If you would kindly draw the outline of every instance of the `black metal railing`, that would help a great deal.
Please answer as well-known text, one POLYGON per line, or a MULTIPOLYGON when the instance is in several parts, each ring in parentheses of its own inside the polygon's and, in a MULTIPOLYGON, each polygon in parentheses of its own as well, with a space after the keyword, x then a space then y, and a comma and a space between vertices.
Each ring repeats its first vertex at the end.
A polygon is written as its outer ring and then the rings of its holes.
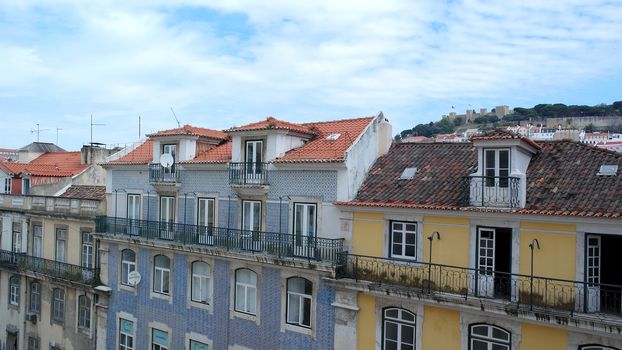
POLYGON ((57 278, 90 285, 95 286, 99 284, 100 280, 100 272, 99 268, 88 268, 77 265, 45 259, 28 255, 24 253, 18 253, 4 250, 0 250, 0 265, 7 268, 12 268, 21 271, 30 271, 57 278))
POLYGON ((576 281, 517 274, 420 262, 413 262, 343 253, 339 253, 336 272, 337 278, 348 278, 378 283, 388 288, 406 289, 438 296, 454 296, 462 299, 477 298, 487 298, 493 301, 498 301, 516 308, 535 310, 539 312, 599 313, 614 314, 622 317, 622 286, 606 284, 595 284, 582 281, 576 281))
POLYGON ((226 251, 233 251, 253 254, 257 253, 269 255, 281 258, 300 258, 317 261, 335 262, 337 258, 337 253, 343 251, 343 239, 334 239, 300 236, 290 234, 217 227, 202 226, 167 222, 108 217, 96 217, 96 232, 103 234, 129 236, 151 240, 169 241, 186 245, 193 245, 210 246, 226 251))
POLYGON ((181 171, 177 165, 173 165, 170 167, 166 168, 158 164, 149 164, 149 183, 180 183, 180 175, 181 171))
POLYGON ((264 185, 268 184, 268 164, 261 162, 233 162, 229 164, 229 183, 235 185, 264 185))
POLYGON ((514 177, 492 176, 467 176, 462 178, 462 183, 464 196, 462 206, 516 208, 520 206, 520 178, 514 177))

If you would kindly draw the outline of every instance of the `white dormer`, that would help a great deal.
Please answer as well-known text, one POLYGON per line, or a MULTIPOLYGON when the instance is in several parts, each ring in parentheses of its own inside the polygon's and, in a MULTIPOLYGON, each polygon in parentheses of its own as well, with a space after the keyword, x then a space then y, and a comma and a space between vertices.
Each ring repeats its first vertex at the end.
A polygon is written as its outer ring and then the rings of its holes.
POLYGON ((477 151, 478 159, 476 172, 469 175, 469 205, 479 207, 512 208, 521 208, 525 206, 526 200, 526 174, 531 158, 541 148, 531 140, 509 132, 497 131, 491 134, 471 138, 477 151))

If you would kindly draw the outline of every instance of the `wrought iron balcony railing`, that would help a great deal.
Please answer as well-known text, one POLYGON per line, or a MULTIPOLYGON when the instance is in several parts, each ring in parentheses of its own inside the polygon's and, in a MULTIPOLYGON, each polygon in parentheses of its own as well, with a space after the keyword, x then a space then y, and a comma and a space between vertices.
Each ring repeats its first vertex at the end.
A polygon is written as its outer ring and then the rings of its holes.
POLYGON ((229 164, 229 183, 233 185, 268 185, 268 164, 261 162, 234 162, 229 164))
POLYGON ((575 281, 499 272, 481 269, 467 268, 419 262, 411 262, 382 258, 339 253, 336 272, 337 278, 348 278, 378 283, 387 288, 396 288, 396 290, 414 290, 432 296, 440 296, 453 297, 466 300, 477 298, 482 298, 502 303, 509 307, 553 314, 599 313, 622 316, 622 286, 616 285, 589 283, 585 281, 575 281))
POLYGON ((170 183, 174 184, 180 182, 180 175, 181 171, 177 165, 174 165, 169 168, 165 168, 159 164, 149 164, 149 183, 170 183))
POLYGON ((225 251, 232 251, 250 254, 264 254, 282 258, 297 258, 334 263, 337 257, 337 253, 343 251, 343 239, 332 239, 302 236, 273 232, 255 231, 216 227, 202 226, 187 224, 108 217, 96 217, 96 232, 107 235, 116 235, 172 242, 188 245, 196 245, 212 247, 225 251))
POLYGON ((24 253, 18 253, 4 250, 0 250, 0 266, 21 271, 30 271, 48 276, 89 285, 94 286, 98 285, 100 281, 99 272, 101 271, 97 268, 88 268, 77 265, 31 256, 24 253))
POLYGON ((514 177, 492 176, 467 176, 462 178, 462 183, 464 196, 463 201, 464 206, 488 207, 507 208, 517 208, 520 204, 520 178, 514 177))

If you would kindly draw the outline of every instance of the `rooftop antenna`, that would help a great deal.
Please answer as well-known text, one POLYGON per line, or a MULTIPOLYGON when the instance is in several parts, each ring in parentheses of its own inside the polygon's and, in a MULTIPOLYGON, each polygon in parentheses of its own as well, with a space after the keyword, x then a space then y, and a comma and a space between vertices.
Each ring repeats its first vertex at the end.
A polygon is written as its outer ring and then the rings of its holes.
POLYGON ((38 134, 37 135, 37 142, 40 142, 40 133, 44 131, 48 131, 51 129, 40 129, 40 125, 38 122, 36 125, 37 127, 35 131, 35 129, 31 129, 31 134, 34 133, 38 134))
POLYGON ((92 147, 93 143, 93 126, 103 126, 106 124, 97 124, 93 123, 93 116, 91 113, 90 122, 90 144, 92 147))
POLYGON ((170 108, 174 116, 179 128, 181 128, 181 125, 172 107, 170 108))
POLYGON ((60 128, 57 127, 56 130, 56 145, 58 145, 59 139, 59 131, 64 129, 60 128))
POLYGON ((138 139, 142 138, 141 137, 141 117, 139 114, 138 119, 138 139))

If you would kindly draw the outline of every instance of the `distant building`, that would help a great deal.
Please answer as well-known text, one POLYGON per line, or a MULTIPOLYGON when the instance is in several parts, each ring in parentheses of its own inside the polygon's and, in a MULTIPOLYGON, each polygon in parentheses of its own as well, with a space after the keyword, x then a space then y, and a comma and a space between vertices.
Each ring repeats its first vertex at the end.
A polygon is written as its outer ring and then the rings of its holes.
POLYGON ((435 139, 424 136, 410 136, 403 139, 402 138, 402 142, 418 143, 425 142, 433 142, 434 140, 435 139))

